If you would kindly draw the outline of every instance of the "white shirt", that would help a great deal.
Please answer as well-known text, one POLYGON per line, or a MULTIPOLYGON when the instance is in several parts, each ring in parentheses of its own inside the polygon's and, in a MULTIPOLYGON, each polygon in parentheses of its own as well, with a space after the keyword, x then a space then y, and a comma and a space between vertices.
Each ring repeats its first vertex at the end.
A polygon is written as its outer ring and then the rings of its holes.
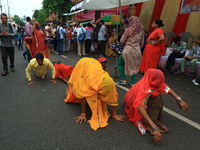
POLYGON ((58 26, 57 29, 60 35, 60 39, 63 39, 64 37, 64 33, 67 31, 64 29, 62 28, 64 27, 58 26))
POLYGON ((77 29, 77 38, 80 34, 82 34, 82 29, 83 29, 84 33, 86 33, 86 31, 85 28, 81 27, 77 29), (82 28, 82 29, 81 28, 82 28))
POLYGON ((98 41, 106 41, 105 34, 106 36, 106 26, 104 25, 102 25, 100 30, 98 34, 98 41))

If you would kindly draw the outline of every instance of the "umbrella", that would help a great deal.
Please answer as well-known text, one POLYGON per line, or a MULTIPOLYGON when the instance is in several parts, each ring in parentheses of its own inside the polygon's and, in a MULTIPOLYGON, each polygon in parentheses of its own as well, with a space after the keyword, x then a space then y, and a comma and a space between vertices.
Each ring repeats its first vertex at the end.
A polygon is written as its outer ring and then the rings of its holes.
MULTIPOLYGON (((108 25, 120 25, 120 17, 119 15, 111 14, 109 15, 107 15, 96 21, 95 23, 99 23, 100 20, 104 20, 106 22, 103 24, 108 25)), ((127 20, 125 18, 121 18, 122 20, 122 24, 126 24, 127 22, 127 20)))

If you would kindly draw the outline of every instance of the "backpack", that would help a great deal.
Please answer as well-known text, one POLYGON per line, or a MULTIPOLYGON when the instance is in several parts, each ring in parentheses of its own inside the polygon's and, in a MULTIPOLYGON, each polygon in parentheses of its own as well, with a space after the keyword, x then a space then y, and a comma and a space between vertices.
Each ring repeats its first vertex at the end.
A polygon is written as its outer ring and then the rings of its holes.
POLYGON ((9 23, 8 24, 11 31, 12 34, 13 32, 12 25, 9 23))
POLYGON ((55 33, 55 36, 57 40, 60 40, 59 28, 60 28, 59 26, 55 33))
POLYGON ((81 26, 82 33, 77 37, 78 41, 82 43, 83 41, 84 43, 85 35, 83 28, 81 26))

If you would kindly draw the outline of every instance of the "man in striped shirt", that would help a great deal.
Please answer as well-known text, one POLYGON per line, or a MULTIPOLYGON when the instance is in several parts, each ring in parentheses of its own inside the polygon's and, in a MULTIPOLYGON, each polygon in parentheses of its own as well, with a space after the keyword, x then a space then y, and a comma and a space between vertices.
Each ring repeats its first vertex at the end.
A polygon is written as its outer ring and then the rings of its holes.
POLYGON ((8 74, 8 66, 7 59, 9 55, 10 61, 10 68, 11 72, 13 72, 15 71, 14 66, 14 38, 16 34, 16 32, 14 28, 11 24, 7 23, 7 19, 8 19, 6 14, 4 13, 1 14, 1 19, 2 23, 0 25, 0 44, 2 55, 3 69, 5 70, 1 73, 3 77, 4 76, 8 74))

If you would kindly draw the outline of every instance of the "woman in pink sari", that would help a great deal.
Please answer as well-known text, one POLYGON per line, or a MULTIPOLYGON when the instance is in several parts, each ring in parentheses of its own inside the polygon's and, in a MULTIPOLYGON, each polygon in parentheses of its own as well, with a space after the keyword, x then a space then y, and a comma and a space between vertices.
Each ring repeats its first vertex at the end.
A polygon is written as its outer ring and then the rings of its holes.
POLYGON ((35 58, 38 53, 42 53, 44 56, 44 57, 49 59, 49 55, 47 42, 44 41, 46 41, 45 38, 46 38, 45 33, 41 30, 40 25, 37 21, 35 21, 32 29, 32 33, 31 37, 32 41, 32 47, 31 49, 33 50, 31 50, 33 54, 32 54, 34 58, 35 58))
POLYGON ((152 26, 155 30, 151 33, 147 40, 146 46, 144 52, 142 61, 140 67, 140 71, 141 73, 145 73, 148 69, 153 68, 153 69, 157 69, 157 66, 161 55, 162 56, 165 52, 165 43, 164 41, 165 37, 164 32, 160 27, 164 26, 164 25, 162 21, 163 20, 157 19, 154 22, 153 20, 152 26))

